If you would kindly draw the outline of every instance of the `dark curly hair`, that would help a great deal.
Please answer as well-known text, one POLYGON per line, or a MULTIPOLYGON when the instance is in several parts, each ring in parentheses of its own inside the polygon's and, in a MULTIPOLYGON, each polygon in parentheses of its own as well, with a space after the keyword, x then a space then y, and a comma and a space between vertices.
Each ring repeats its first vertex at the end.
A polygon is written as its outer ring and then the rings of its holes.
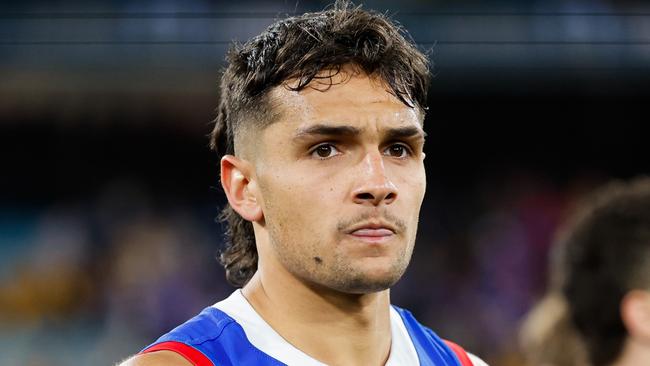
MULTIPOLYGON (((347 1, 337 1, 332 8, 278 21, 270 26, 262 33, 242 45, 235 44, 227 54, 228 65, 221 79, 218 113, 211 137, 211 147, 220 155, 237 153, 235 145, 236 136, 244 129, 261 129, 273 122, 276 117, 268 99, 269 90, 291 79, 298 82, 287 88, 298 91, 304 89, 314 78, 325 78, 319 72, 332 69, 335 74, 344 66, 351 65, 365 74, 379 77, 385 84, 389 92, 410 107, 419 109, 424 114, 428 86, 430 78, 428 57, 416 48, 413 42, 402 28, 381 14, 354 7, 347 1)), ((220 213, 219 220, 226 223, 226 246, 219 256, 219 260, 225 268, 228 281, 235 286, 243 286, 248 282, 257 269, 257 252, 252 224, 245 220, 228 205, 220 213)))
POLYGON ((620 313, 621 302, 626 293, 634 289, 650 289, 650 178, 638 178, 628 183, 615 182, 598 191, 586 201, 570 226, 565 229, 560 241, 565 251, 563 261, 566 271, 563 281, 563 290, 568 302, 570 315, 576 327, 583 337, 590 359, 594 366, 609 365, 619 357, 627 335, 620 313))

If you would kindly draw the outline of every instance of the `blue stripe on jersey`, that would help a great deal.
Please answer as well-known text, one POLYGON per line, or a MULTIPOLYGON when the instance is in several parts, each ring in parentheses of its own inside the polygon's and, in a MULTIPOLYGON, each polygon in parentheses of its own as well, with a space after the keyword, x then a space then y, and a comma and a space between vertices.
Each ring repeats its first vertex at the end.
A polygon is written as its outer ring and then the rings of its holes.
MULTIPOLYGON (((197 349, 209 358, 215 366, 255 365, 264 366, 276 366, 285 365, 252 345, 247 338, 243 328, 235 320, 219 309, 209 306, 198 315, 172 330, 144 349, 145 350, 159 343, 171 341, 180 342, 197 349)), ((431 330, 421 325, 409 311, 394 306, 400 315, 415 347, 421 366, 461 366, 459 362, 450 348, 431 330)))
POLYGON ((148 348, 156 344, 169 341, 181 342, 197 349, 210 359, 214 365, 224 366, 247 365, 274 366, 286 365, 253 346, 248 340, 242 327, 225 313, 213 307, 208 307, 198 315, 159 338, 156 342, 147 347, 148 348))
POLYGON ((408 310, 393 306, 400 315, 415 347, 420 362, 420 366, 432 366, 445 365, 462 366, 460 362, 452 350, 430 329, 420 324, 408 310))

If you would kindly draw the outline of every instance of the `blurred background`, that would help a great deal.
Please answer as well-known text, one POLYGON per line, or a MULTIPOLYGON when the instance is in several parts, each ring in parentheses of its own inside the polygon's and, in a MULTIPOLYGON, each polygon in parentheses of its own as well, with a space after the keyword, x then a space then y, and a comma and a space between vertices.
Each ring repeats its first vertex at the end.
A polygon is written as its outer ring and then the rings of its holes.
MULTIPOLYGON (((156 1, 4 1, 0 13, 0 365, 112 365, 232 291, 214 257, 222 244, 222 227, 213 220, 225 201, 218 185, 218 158, 209 151, 207 138, 218 100, 217 85, 227 48, 232 41, 244 41, 287 14, 323 9, 331 1, 222 2, 164 0, 156 1)), ((495 365, 522 365, 516 339, 521 318, 545 290, 547 254, 556 228, 581 196, 606 181, 650 173, 646 129, 650 91, 650 5, 632 1, 449 1, 364 1, 364 7, 384 12, 401 22, 421 48, 430 52, 435 69, 426 121, 428 190, 423 207, 418 241, 410 269, 392 293, 393 303, 411 309, 422 322, 495 365)))

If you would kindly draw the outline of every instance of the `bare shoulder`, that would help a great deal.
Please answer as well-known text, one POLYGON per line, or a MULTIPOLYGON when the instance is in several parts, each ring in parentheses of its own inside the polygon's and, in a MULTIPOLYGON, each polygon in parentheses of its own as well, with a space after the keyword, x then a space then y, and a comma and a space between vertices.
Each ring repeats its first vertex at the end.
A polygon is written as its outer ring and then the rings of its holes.
POLYGON ((116 366, 189 366, 193 365, 182 356, 172 351, 161 350, 159 351, 136 355, 124 361, 116 366))

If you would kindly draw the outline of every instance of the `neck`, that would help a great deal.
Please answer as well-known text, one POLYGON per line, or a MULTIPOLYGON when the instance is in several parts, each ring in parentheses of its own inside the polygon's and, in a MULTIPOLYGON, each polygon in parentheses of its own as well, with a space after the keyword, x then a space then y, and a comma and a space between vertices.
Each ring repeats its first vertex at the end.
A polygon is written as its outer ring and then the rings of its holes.
POLYGON ((630 366, 645 365, 650 363, 650 346, 647 342, 643 342, 636 340, 632 338, 628 338, 626 341, 620 356, 611 366, 630 366))
POLYGON ((264 320, 286 340, 297 348, 314 358, 329 365, 384 365, 389 355, 391 343, 390 310, 389 290, 366 294, 346 294, 319 286, 306 284, 291 275, 282 276, 276 271, 268 276, 258 267, 258 271, 243 289, 243 294, 264 320), (324 333, 337 336, 323 337, 324 333))

